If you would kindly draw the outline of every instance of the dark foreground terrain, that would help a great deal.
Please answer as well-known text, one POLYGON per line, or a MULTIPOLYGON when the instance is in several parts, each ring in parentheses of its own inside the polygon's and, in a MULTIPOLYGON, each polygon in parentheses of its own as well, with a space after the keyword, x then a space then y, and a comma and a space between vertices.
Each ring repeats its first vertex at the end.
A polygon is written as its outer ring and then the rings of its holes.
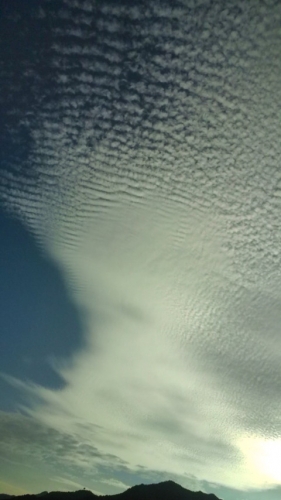
POLYGON ((145 485, 141 484, 133 487, 120 494, 99 496, 94 494, 90 491, 84 490, 73 492, 45 492, 38 495, 26 495, 18 496, 0 495, 0 500, 9 500, 10 497, 19 500, 35 500, 39 497, 44 497, 44 500, 94 500, 99 498, 119 500, 220 500, 213 494, 208 494, 200 492, 193 492, 184 488, 172 481, 167 481, 157 484, 145 485))

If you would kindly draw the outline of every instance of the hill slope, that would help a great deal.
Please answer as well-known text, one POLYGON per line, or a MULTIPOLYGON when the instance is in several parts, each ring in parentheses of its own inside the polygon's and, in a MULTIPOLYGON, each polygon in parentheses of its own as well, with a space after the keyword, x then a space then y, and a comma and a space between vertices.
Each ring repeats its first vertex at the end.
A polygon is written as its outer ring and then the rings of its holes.
MULTIPOLYGON (((193 492, 186 489, 172 481, 166 481, 156 484, 145 485, 143 484, 134 486, 119 494, 100 496, 96 495, 89 491, 84 490, 73 492, 52 492, 44 494, 44 500, 94 500, 98 499, 115 500, 220 500, 213 494, 208 494, 200 492, 193 492)), ((39 495, 24 495, 22 496, 9 497, 18 500, 35 500, 39 495)), ((1 500, 2 495, 0 495, 0 500, 1 500)))

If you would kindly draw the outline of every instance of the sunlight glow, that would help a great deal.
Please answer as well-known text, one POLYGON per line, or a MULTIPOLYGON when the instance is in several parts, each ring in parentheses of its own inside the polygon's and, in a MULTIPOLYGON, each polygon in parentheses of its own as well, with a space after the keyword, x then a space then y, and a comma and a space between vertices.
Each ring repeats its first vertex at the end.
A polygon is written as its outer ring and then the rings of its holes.
POLYGON ((248 463, 250 463, 254 470, 253 472, 260 475, 261 482, 270 483, 281 484, 281 439, 272 439, 252 438, 246 437, 241 442, 241 447, 248 463))
POLYGON ((270 440, 260 443, 259 447, 260 449, 257 458, 258 463, 262 471, 268 476, 275 481, 281 483, 281 439, 277 440, 270 440))

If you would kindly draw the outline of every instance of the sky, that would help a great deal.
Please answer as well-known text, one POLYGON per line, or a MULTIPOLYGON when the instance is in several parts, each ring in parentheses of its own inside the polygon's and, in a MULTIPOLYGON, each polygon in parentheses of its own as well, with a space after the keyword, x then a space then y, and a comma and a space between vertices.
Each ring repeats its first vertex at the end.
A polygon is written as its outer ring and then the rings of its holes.
POLYGON ((102 0, 12 0, 0 0, 0 86, 0 332, 0 492, 13 494, 86 488, 98 494, 118 493, 135 484, 172 479, 188 489, 214 493, 223 500, 275 500, 281 496, 281 227, 281 110, 281 4, 279 0, 154 0, 102 0))

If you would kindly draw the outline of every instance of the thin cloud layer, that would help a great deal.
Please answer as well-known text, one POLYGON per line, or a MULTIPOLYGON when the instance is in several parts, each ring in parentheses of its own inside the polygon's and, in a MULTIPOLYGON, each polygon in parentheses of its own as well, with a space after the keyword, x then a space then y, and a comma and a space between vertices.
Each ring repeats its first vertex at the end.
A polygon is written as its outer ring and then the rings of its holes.
MULTIPOLYGON (((43 94, 40 104, 21 124, 28 130, 31 146, 25 165, 29 172, 24 174, 12 158, 4 171, 0 194, 5 207, 25 222, 44 249, 58 263, 84 322, 84 346, 71 358, 53 364, 66 386, 59 391, 11 379, 28 397, 25 410, 29 417, 97 451, 99 456, 131 471, 175 475, 187 486, 193 481, 207 481, 238 489, 262 488, 281 484, 281 476, 274 465, 281 456, 280 433, 280 277, 280 118, 277 111, 281 96, 279 51, 281 10, 277 2, 233 2, 227 8, 223 2, 157 2, 138 5, 65 1, 59 10, 44 1, 36 15, 46 27, 51 18, 49 57, 45 64, 53 78, 51 88, 38 81, 43 94)), ((81 468, 98 461, 92 452, 81 460, 81 468)), ((22 81, 36 79, 28 70, 22 81)), ((39 62, 34 71, 40 76, 39 62)))

